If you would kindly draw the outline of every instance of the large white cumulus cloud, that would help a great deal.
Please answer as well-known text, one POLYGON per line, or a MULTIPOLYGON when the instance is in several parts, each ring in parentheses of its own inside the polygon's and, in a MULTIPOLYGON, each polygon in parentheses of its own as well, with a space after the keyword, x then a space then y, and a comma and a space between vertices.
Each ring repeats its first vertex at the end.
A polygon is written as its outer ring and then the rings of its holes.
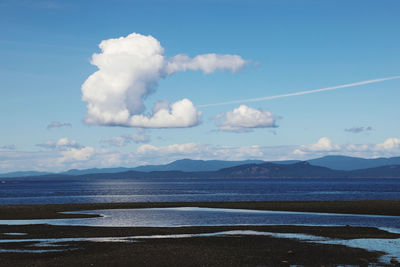
POLYGON ((220 69, 235 72, 245 65, 246 61, 236 55, 220 55, 212 54, 198 55, 192 59, 185 55, 178 55, 169 59, 165 57, 163 47, 154 37, 133 33, 125 37, 103 40, 99 46, 102 52, 93 55, 91 63, 100 69, 89 76, 82 86, 82 100, 88 102, 87 107, 88 111, 85 121, 90 124, 105 125, 116 125, 133 127, 154 128, 189 127, 197 125, 200 121, 201 114, 190 100, 186 98, 166 106, 153 108, 153 114, 144 114, 145 108, 143 100, 156 89, 158 80, 179 71, 192 70, 200 70, 208 74, 220 69))

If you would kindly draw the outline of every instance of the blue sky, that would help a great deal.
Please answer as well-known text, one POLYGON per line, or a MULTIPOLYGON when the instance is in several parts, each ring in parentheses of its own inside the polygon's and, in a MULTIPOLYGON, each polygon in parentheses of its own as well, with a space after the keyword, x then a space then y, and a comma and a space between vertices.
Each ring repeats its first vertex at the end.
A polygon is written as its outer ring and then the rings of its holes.
POLYGON ((200 105, 292 93, 400 75, 400 32, 399 1, 187 1, 98 1, 2 0, 0 4, 0 101, 0 172, 35 169, 57 171, 74 168, 106 167, 166 163, 180 158, 236 160, 252 158, 269 160, 290 159, 305 159, 331 154, 339 154, 366 157, 400 156, 400 131, 399 116, 400 78, 318 93, 254 102, 204 107, 200 105), (90 61, 95 52, 108 63, 94 79, 110 78, 85 90, 84 82, 101 69, 90 61), (162 58, 159 68, 148 58, 138 61, 149 49, 148 40, 164 51, 154 55, 162 58), (134 98, 146 107, 138 112, 137 102, 131 100, 144 78, 146 92, 134 98), (129 116, 121 121, 114 113, 109 120, 105 114, 123 110, 126 104, 129 116), (164 100, 163 117, 155 120, 154 104, 164 100), (121 37, 120 42, 108 45, 103 52, 98 46, 102 41, 121 37), (118 77, 127 75, 127 83, 113 89, 109 86, 121 81, 118 77), (116 50, 131 55, 118 60, 110 51, 116 50), (180 115, 172 112, 174 102, 182 106, 180 115), (111 90, 126 90, 111 101, 111 90), (87 106, 90 101, 100 113, 91 113, 87 106), (185 61, 175 59, 175 55, 186 55, 185 61), (103 91, 106 100, 97 100, 103 91), (174 65, 174 71, 164 64, 174 65), (182 99, 188 100, 183 108, 182 99), (146 64, 146 72, 140 68, 146 64))

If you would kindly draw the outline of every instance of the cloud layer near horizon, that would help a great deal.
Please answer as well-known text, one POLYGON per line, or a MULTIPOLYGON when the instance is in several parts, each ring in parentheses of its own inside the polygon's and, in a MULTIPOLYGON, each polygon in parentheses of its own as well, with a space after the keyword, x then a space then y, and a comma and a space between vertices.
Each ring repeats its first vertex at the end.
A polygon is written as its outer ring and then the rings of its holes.
POLYGON ((372 158, 381 157, 389 157, 398 156, 400 153, 400 138, 387 138, 384 142, 376 144, 334 144, 330 139, 326 137, 321 137, 316 143, 307 145, 302 145, 297 148, 293 151, 293 154, 302 157, 319 157, 319 156, 332 154, 353 156, 360 157, 372 158))
POLYGON ((87 102, 88 113, 84 121, 88 124, 150 128, 168 128, 191 127, 199 124, 201 115, 190 100, 186 98, 166 106, 155 104, 152 114, 143 114, 146 109, 143 102, 145 98, 156 90, 158 80, 179 71, 194 70, 199 70, 209 74, 217 70, 223 70, 235 72, 245 66, 246 61, 237 55, 227 55, 207 54, 199 55, 193 58, 181 54, 171 58, 165 58, 164 49, 154 37, 133 33, 125 37, 103 40, 99 45, 101 52, 92 56, 91 64, 95 65, 99 70, 89 76, 82 86, 82 100, 87 102))
POLYGON ((288 160, 292 159, 305 160, 328 155, 341 155, 368 158, 400 156, 400 138, 388 138, 381 143, 373 144, 334 144, 328 137, 322 137, 315 144, 295 146, 261 146, 257 145, 241 146, 223 146, 195 143, 172 144, 165 146, 157 146, 146 144, 140 146, 133 152, 123 152, 110 149, 98 149, 91 147, 71 144, 75 142, 66 138, 59 139, 58 148, 38 152, 14 151, 0 151, 0 173, 15 171, 29 170, 52 171, 62 171, 75 168, 83 169, 92 168, 123 167, 132 167, 149 164, 164 164, 176 160, 184 158, 207 160, 236 160, 257 159, 269 161, 278 160, 288 160))

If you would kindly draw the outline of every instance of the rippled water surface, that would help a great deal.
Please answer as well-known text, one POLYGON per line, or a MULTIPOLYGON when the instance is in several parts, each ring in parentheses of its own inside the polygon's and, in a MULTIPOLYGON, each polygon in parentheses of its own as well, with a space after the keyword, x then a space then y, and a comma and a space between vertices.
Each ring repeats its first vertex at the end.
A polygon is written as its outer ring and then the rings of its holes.
POLYGON ((0 224, 40 224, 45 223, 55 225, 74 225, 97 226, 144 227, 167 227, 190 226, 234 225, 341 225, 362 226, 383 227, 387 229, 393 229, 400 232, 400 217, 396 216, 355 215, 320 213, 302 212, 288 212, 266 211, 225 209, 181 207, 176 208, 133 209, 116 209, 72 212, 79 213, 102 214, 102 217, 91 218, 67 219, 24 220, 0 220, 0 224))
POLYGON ((31 180, 7 179, 0 183, 0 205, 15 204, 75 203, 116 202, 160 202, 235 201, 320 200, 367 200, 371 199, 400 200, 400 179, 150 179, 138 179, 132 180, 128 179, 100 180, 52 180, 48 181, 35 179, 31 180))

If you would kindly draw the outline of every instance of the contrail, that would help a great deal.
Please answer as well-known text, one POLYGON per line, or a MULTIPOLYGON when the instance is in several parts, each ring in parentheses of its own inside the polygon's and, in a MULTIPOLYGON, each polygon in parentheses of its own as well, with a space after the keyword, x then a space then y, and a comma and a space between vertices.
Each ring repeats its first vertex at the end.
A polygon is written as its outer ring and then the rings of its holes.
POLYGON ((256 102, 268 100, 295 96, 316 93, 326 91, 334 90, 343 88, 352 87, 368 84, 381 82, 384 81, 398 79, 400 78, 400 76, 392 76, 394 77, 390 77, 370 80, 363 81, 347 84, 330 87, 323 88, 298 92, 285 94, 270 96, 255 98, 246 99, 223 102, 218 103, 208 104, 199 105, 198 107, 204 107, 217 106, 233 104, 242 103, 252 102, 256 102))

